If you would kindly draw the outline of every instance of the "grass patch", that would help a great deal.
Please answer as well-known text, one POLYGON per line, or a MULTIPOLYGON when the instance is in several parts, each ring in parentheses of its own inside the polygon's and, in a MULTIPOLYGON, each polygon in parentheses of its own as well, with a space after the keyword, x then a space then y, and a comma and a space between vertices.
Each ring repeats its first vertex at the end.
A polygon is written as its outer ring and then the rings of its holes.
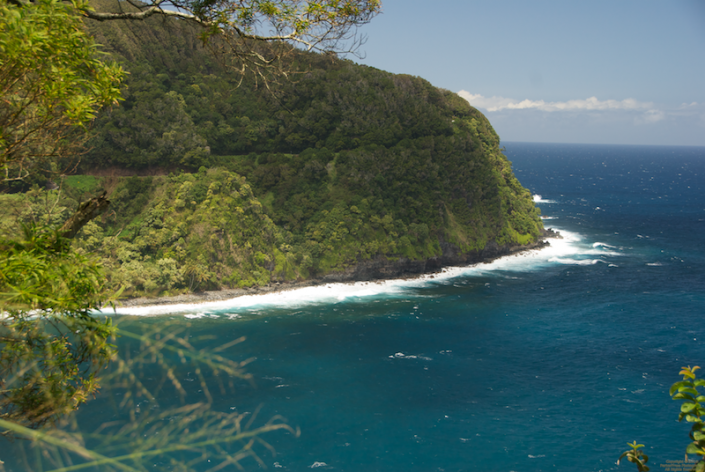
POLYGON ((92 191, 98 187, 99 183, 99 179, 94 176, 86 175, 72 175, 70 176, 66 176, 62 179, 64 184, 83 193, 92 191))

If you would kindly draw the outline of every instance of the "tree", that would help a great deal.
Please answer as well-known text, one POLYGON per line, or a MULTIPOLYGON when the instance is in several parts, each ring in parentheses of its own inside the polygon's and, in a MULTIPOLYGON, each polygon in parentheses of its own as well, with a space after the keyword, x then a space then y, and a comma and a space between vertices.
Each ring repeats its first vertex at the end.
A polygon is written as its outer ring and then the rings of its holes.
POLYGON ((99 389, 96 373, 112 358, 113 350, 108 339, 116 333, 108 319, 99 322, 91 316, 90 311, 101 306, 106 301, 102 290, 105 280, 97 263, 76 253, 59 231, 51 231, 30 226, 25 228, 23 240, 0 239, 0 305, 3 315, 0 325, 0 419, 35 428, 48 423, 53 424, 84 402, 99 389))
POLYGON ((238 67, 243 74, 249 69, 266 81, 266 72, 288 76, 289 69, 284 58, 298 47, 315 51, 350 52, 359 45, 356 28, 372 19, 381 9, 380 0, 246 0, 155 0, 145 3, 134 1, 116 2, 112 11, 98 11, 85 0, 29 2, 15 0, 0 6, 0 96, 4 97, 0 104, 0 170, 4 172, 3 181, 23 180, 38 172, 62 173, 70 168, 73 161, 87 138, 86 126, 104 106, 117 103, 120 98, 119 86, 125 74, 117 64, 99 60, 97 43, 84 31, 81 16, 99 21, 120 20, 140 20, 153 16, 170 17, 192 22, 202 27, 202 38, 225 62, 238 67))
POLYGON ((104 106, 117 103, 120 97, 120 84, 125 72, 115 63, 100 61, 95 41, 84 30, 81 18, 77 13, 88 7, 80 0, 70 3, 53 0, 41 0, 21 5, 0 3, 0 170, 3 174, 0 181, 24 180, 36 173, 59 173, 68 169, 88 136, 86 126, 104 106))
MULTIPOLYGON (((97 263, 74 252, 69 240, 82 226, 107 208, 107 199, 102 195, 83 204, 61 229, 27 227, 21 236, 0 241, 0 418, 33 428, 55 422, 85 401, 98 387, 96 372, 113 356, 109 338, 114 332, 109 322, 98 322, 91 317, 90 311, 106 302, 103 277, 97 263)), ((117 103, 123 71, 117 64, 100 61, 94 40, 85 32, 78 12, 84 5, 53 0, 39 0, 30 4, 0 4, 0 168, 3 173, 2 181, 22 180, 45 172, 59 172, 78 152, 87 135, 86 126, 102 106, 117 103)))
POLYGON ((87 6, 80 11, 87 17, 98 21, 121 20, 141 20, 154 16, 173 18, 191 22, 203 28, 201 38, 225 64, 234 68, 243 76, 250 70, 257 78, 263 79, 266 85, 272 77, 287 76, 295 69, 287 59, 298 49, 336 54, 355 53, 362 42, 362 38, 357 35, 357 27, 367 23, 381 11, 381 0, 148 0, 144 2, 133 0, 118 1, 107 12, 87 6))
POLYGON ((118 12, 101 12, 85 5, 81 10, 86 17, 100 21, 123 19, 128 20, 141 20, 155 15, 182 19, 194 22, 207 29, 207 37, 216 34, 228 36, 241 42, 253 41, 270 42, 285 41, 299 45, 309 51, 326 51, 338 49, 341 43, 354 38, 354 31, 357 27, 370 21, 381 9, 381 0, 254 0, 153 0, 145 2, 129 0, 118 4, 118 12))

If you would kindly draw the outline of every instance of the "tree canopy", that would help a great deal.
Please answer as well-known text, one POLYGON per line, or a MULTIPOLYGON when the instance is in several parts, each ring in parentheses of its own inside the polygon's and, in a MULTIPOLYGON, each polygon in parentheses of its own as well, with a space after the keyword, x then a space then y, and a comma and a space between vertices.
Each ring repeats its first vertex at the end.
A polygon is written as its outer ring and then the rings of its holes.
POLYGON ((242 1, 228 0, 153 0, 146 2, 128 0, 118 6, 118 11, 100 11, 91 7, 82 6, 82 12, 86 17, 100 21, 121 19, 130 20, 140 20, 154 15, 173 17, 192 21, 209 29, 208 33, 230 35, 239 40, 274 41, 288 41, 300 45, 309 51, 334 49, 343 41, 350 39, 355 28, 370 21, 381 9, 381 0, 246 0, 242 1))
MULTIPOLYGON (((105 279, 95 259, 78 254, 65 237, 73 234, 86 220, 71 218, 72 224, 60 231, 55 227, 28 225, 19 233, 0 240, 0 417, 31 428, 55 422, 82 403, 98 388, 96 373, 113 355, 108 339, 114 332, 109 322, 97 322, 88 313, 106 301, 104 290, 105 279)), ((71 167, 89 134, 87 126, 101 108, 118 102, 123 71, 116 63, 101 60, 96 43, 87 33, 78 14, 85 4, 45 0, 29 3, 3 3, 0 8, 0 165, 4 182, 22 180, 44 173, 61 174, 71 167)))
POLYGON ((127 0, 113 3, 107 2, 95 3, 82 7, 81 12, 88 18, 99 21, 118 20, 141 20, 156 16, 175 18, 201 26, 200 37, 221 58, 222 62, 234 67, 242 74, 250 71, 267 82, 269 78, 279 75, 288 76, 292 69, 285 59, 297 49, 331 53, 345 53, 356 52, 363 39, 357 35, 357 27, 367 23, 381 11, 381 0, 150 0, 145 2, 127 0))
POLYGON ((38 172, 64 172, 76 156, 87 136, 85 127, 104 106, 117 103, 120 98, 120 84, 124 74, 120 66, 112 62, 101 60, 95 41, 85 32, 81 18, 76 13, 86 5, 78 2, 71 3, 52 0, 40 0, 20 5, 5 3, 0 4, 0 118, 0 169, 3 181, 22 180, 38 172))
POLYGON ((98 321, 89 312, 105 303, 103 288, 105 279, 97 262, 71 250, 70 241, 55 232, 27 226, 21 240, 0 239, 0 306, 3 316, 0 326, 0 419, 31 427, 55 423, 88 399, 99 388, 96 374, 112 357, 114 351, 108 340, 115 331, 109 319, 98 321))
POLYGON ((357 45, 356 28, 372 19, 381 9, 380 0, 251 0, 245 1, 187 0, 119 1, 115 2, 76 0, 69 2, 46 0, 31 2, 16 0, 0 5, 0 95, 4 98, 0 105, 0 167, 4 181, 24 180, 38 172, 62 173, 69 170, 86 139, 85 127, 102 107, 119 102, 123 70, 113 62, 102 60, 96 42, 84 29, 82 17, 100 21, 115 20, 139 20, 154 16, 177 18, 200 26, 200 38, 226 63, 237 66, 242 73, 250 69, 264 79, 267 71, 288 75, 284 57, 299 47, 307 50, 340 52, 353 51, 357 45))

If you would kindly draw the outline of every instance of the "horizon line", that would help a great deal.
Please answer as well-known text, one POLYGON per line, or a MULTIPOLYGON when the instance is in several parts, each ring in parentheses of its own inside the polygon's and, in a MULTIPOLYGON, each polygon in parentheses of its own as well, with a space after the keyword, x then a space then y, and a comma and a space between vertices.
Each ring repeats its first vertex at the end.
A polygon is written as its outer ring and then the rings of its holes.
POLYGON ((645 147, 645 146, 652 147, 672 147, 705 148, 705 144, 701 145, 677 144, 638 144, 616 143, 597 143, 575 142, 559 142, 537 141, 507 140, 500 140, 500 146, 504 143, 529 144, 549 144, 572 145, 605 146, 629 146, 636 147, 634 146, 645 147))

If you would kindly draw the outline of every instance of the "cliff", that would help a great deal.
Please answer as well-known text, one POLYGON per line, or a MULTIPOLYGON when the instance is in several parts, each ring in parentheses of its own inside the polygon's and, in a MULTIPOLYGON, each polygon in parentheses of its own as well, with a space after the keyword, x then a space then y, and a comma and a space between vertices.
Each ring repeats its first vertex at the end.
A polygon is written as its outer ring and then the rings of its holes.
POLYGON ((499 138, 486 118, 456 94, 434 87, 421 78, 389 73, 339 58, 296 52, 297 75, 269 91, 250 78, 235 76, 202 46, 194 30, 184 23, 158 20, 138 25, 116 22, 90 26, 107 51, 130 72, 121 106, 102 112, 94 124, 95 137, 80 166, 81 175, 64 178, 58 208, 71 208, 81 199, 102 189, 108 190, 113 210, 85 228, 75 245, 102 258, 113 287, 125 287, 125 296, 171 295, 193 291, 255 287, 303 281, 349 281, 403 276, 437 270, 442 267, 481 261, 540 243, 543 227, 530 193, 519 184, 501 150, 499 138))

